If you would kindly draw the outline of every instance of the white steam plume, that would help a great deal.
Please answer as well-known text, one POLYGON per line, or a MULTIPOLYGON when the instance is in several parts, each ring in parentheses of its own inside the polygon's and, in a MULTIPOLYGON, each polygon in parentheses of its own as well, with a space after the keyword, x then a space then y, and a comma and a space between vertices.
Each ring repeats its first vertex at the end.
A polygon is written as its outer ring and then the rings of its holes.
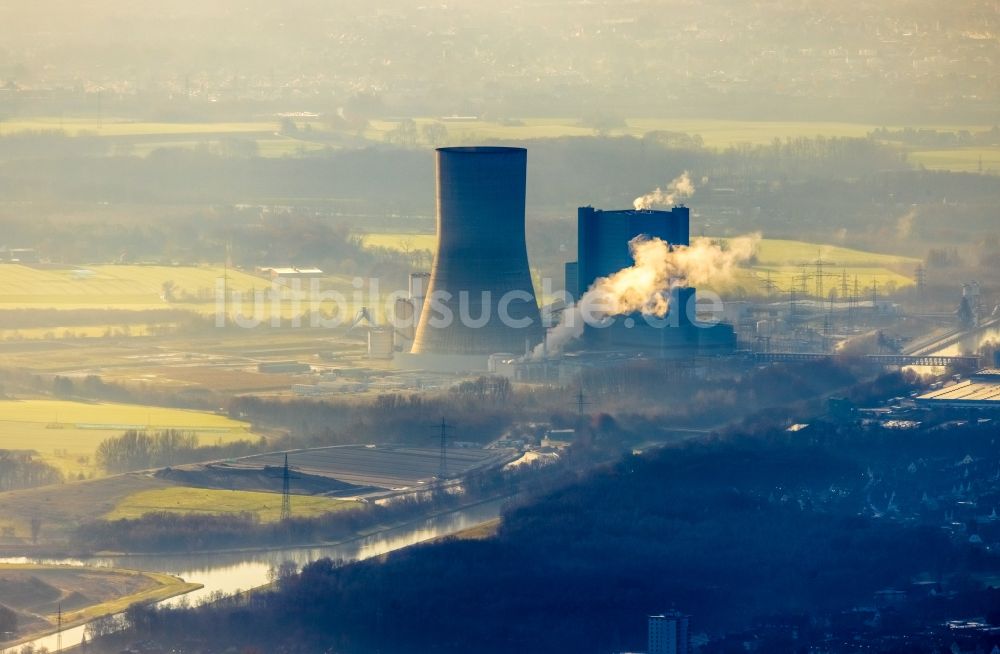
POLYGON ((653 192, 636 198, 633 203, 635 210, 646 210, 657 206, 672 207, 679 201, 694 196, 695 188, 691 180, 689 171, 684 171, 681 175, 670 182, 665 191, 658 187, 653 192))
POLYGON ((568 306, 563 312, 558 323, 547 332, 544 343, 533 349, 531 358, 536 359, 559 353, 568 343, 582 336, 586 322, 595 323, 614 316, 636 313, 662 318, 670 311, 669 290, 678 286, 693 286, 724 283, 731 280, 738 266, 752 257, 761 237, 759 232, 721 242, 706 238, 696 238, 690 246, 672 246, 659 238, 637 237, 630 241, 630 248, 635 264, 606 277, 598 278, 576 303, 568 306))

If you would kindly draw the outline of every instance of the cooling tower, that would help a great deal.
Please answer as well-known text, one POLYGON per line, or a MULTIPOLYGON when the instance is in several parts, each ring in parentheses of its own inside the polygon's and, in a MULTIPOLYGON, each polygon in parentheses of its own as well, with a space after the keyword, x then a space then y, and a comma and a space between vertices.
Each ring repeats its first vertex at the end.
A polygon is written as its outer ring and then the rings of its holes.
POLYGON ((502 147, 453 147, 438 149, 436 153, 438 246, 412 350, 413 354, 484 355, 499 352, 523 351, 527 340, 532 345, 541 341, 543 332, 528 265, 525 238, 525 197, 527 153, 525 149, 502 147))

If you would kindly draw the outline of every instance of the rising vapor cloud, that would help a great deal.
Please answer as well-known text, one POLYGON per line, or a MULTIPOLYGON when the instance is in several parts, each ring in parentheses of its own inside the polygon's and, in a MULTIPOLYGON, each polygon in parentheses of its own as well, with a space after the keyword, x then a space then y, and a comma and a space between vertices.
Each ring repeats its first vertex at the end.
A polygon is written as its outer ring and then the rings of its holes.
POLYGON ((673 207, 679 202, 694 195, 695 189, 690 177, 689 171, 684 171, 681 175, 671 181, 665 191, 658 187, 652 192, 636 198, 633 203, 635 210, 645 210, 657 207, 673 207))
POLYGON ((674 287, 722 284, 732 280, 736 269, 754 255, 761 235, 756 233, 720 242, 707 238, 695 238, 690 246, 673 246, 659 238, 637 237, 628 243, 635 264, 606 277, 598 278, 577 302, 564 310, 558 323, 547 332, 545 341, 533 350, 531 358, 536 359, 560 353, 566 345, 582 335, 586 324, 598 324, 612 317, 635 313, 662 318, 670 311, 669 291, 674 287))

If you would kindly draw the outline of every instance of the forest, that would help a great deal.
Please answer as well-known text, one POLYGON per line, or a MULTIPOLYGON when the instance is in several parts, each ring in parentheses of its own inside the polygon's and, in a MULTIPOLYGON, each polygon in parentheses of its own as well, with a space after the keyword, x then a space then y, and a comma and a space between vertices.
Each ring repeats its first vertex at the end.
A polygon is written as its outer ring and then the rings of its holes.
POLYGON ((993 436, 989 429, 956 430, 946 440, 932 433, 913 435, 826 423, 804 437, 779 430, 744 432, 625 458, 577 483, 552 490, 507 512, 497 538, 478 541, 457 540, 410 548, 380 560, 344 565, 326 559, 307 565, 300 575, 285 575, 272 592, 220 602, 194 611, 155 610, 130 634, 184 647, 253 646, 269 651, 295 640, 302 647, 350 653, 375 651, 410 652, 608 652, 643 648, 646 614, 675 607, 691 614, 694 631, 714 635, 748 627, 768 615, 801 615, 807 622, 870 603, 876 590, 905 587, 918 578, 936 581, 957 599, 924 608, 936 621, 957 607, 986 614, 1000 608, 996 594, 980 594, 976 574, 999 569, 997 556, 955 540, 934 524, 876 516, 860 509, 873 493, 872 478, 885 483, 917 456, 933 471, 937 462, 950 462, 934 475, 944 480, 952 462, 969 452, 974 457, 989 453, 993 436), (903 438, 915 447, 901 459, 899 446, 903 438))
POLYGON ((593 404, 591 426, 599 440, 620 447, 669 434, 676 427, 698 427, 707 429, 778 406, 784 415, 806 411, 810 400, 841 388, 852 387, 873 373, 868 366, 848 359, 735 372, 726 366, 708 370, 703 377, 696 377, 681 365, 666 365, 653 361, 629 361, 584 373, 578 388, 559 387, 512 391, 499 379, 492 377, 460 385, 448 394, 385 393, 367 402, 347 398, 322 400, 266 398, 247 396, 234 397, 227 405, 231 416, 248 419, 262 427, 288 427, 299 442, 315 446, 357 442, 358 434, 377 435, 379 442, 433 443, 436 435, 430 428, 414 431, 413 425, 434 425, 444 416, 456 426, 455 439, 486 444, 515 426, 533 419, 559 427, 575 427, 581 418, 575 413, 575 393, 580 389, 593 404))

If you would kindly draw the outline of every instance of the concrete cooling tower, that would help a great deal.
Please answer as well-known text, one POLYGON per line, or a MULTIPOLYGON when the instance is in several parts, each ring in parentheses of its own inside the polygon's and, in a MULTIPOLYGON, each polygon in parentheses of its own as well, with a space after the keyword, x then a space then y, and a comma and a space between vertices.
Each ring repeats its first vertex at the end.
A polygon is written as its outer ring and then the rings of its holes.
POLYGON ((505 147, 451 147, 438 149, 436 153, 438 246, 412 350, 413 354, 436 355, 487 355, 499 352, 523 352, 527 343, 532 346, 541 341, 543 331, 528 264, 525 237, 525 198, 527 153, 525 149, 505 147))

